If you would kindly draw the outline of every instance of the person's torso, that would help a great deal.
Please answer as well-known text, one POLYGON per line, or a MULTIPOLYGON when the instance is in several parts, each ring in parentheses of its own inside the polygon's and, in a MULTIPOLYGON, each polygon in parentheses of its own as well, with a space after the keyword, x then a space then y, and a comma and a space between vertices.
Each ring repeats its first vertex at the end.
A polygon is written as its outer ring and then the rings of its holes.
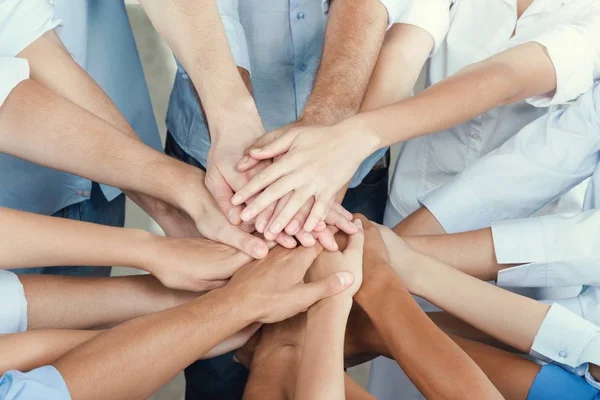
MULTIPOLYGON (((401 149, 389 202, 404 219, 420 206, 420 200, 432 190, 445 183, 480 158, 498 147, 529 123, 548 112, 549 108, 540 108, 523 101, 513 104, 497 107, 469 121, 451 128, 409 141, 401 149)), ((553 27, 575 21, 581 16, 582 7, 578 4, 588 0, 535 0, 517 21, 517 0, 495 0, 483 2, 476 0, 457 0, 450 11, 451 17, 450 29, 441 47, 432 57, 427 66, 426 86, 433 85, 456 73, 466 66, 480 61, 512 47, 531 41, 553 27)))

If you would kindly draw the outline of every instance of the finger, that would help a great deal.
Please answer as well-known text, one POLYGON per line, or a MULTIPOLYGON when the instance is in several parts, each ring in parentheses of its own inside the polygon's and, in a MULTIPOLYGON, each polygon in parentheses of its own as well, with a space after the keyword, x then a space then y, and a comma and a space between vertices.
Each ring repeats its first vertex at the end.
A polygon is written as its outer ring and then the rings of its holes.
POLYGON ((297 134, 294 134, 294 130, 291 130, 282 135, 281 135, 262 147, 250 149, 249 155, 253 158, 259 160, 263 160, 273 158, 277 156, 281 155, 287 152, 290 148, 297 134))
MULTIPOLYGON (((249 203, 247 207, 241 212, 241 219, 245 221, 254 217, 273 203, 278 201, 294 190, 298 181, 294 175, 288 175, 278 180, 267 188, 259 195, 249 203)), ((282 226, 277 233, 281 231, 284 228, 282 226)), ((267 229, 271 229, 268 226, 267 229)))
POLYGON ((274 220, 267 228, 271 234, 275 235, 282 231, 288 224, 291 220, 312 196, 311 194, 303 190, 300 190, 293 193, 290 199, 280 212, 276 215, 274 220))
MULTIPOLYGON (((251 198, 270 185, 271 185, 279 179, 291 172, 291 164, 284 159, 270 165, 254 177, 231 198, 232 205, 240 205, 246 202, 251 198)), ((284 196, 282 195, 279 197, 272 200, 269 204, 284 196)), ((262 211, 261 208, 255 215, 262 211)))
POLYGON ((358 232, 358 227, 350 221, 343 215, 338 212, 332 208, 328 213, 325 220, 326 223, 331 226, 335 226, 344 232, 348 234, 354 234, 358 232))
POLYGON ((241 160, 240 160, 236 166, 237 170, 241 172, 245 172, 255 167, 260 164, 261 160, 258 160, 253 158, 248 155, 244 155, 241 160))
POLYGON ((317 281, 309 283, 300 284, 295 288, 294 293, 295 298, 298 302, 297 306, 300 309, 307 309, 315 303, 325 298, 338 294, 351 286, 354 282, 354 274, 345 271, 332 274, 317 281))
POLYGON ((295 239, 292 237, 282 232, 275 238, 275 241, 285 248, 292 249, 297 247, 297 243, 295 239))
POLYGON ((260 259, 265 258, 269 250, 267 243, 259 238, 249 233, 243 231, 237 227, 229 224, 226 228, 222 229, 218 237, 212 238, 212 239, 239 249, 248 255, 256 259, 260 259))
POLYGON ((277 200, 277 205, 273 213, 270 217, 265 226, 265 238, 270 239, 275 237, 278 236, 267 229, 270 225, 285 206, 291 198, 293 193, 289 193, 286 195, 278 201, 277 200))
MULTIPOLYGON (((293 218, 291 222, 286 226, 285 231, 290 235, 296 235, 300 231, 307 219, 313 204, 314 204, 314 199, 312 195, 307 202, 303 205, 293 218)), ((327 228, 324 223, 323 229, 327 228)))
POLYGON ((346 217, 347 220, 351 221, 355 218, 353 218, 353 214, 347 210, 339 203, 335 201, 331 207, 333 210, 341 214, 346 217))
POLYGON ((315 245, 316 244, 316 240, 312 233, 303 231, 301 231, 296 234, 296 237, 303 247, 311 247, 315 245))
POLYGON ((309 216, 303 228, 305 231, 312 232, 318 223, 326 217, 329 207, 330 203, 332 199, 330 196, 322 195, 318 196, 313 206, 309 216))
POLYGON ((363 222, 359 219, 355 219, 354 224, 360 229, 357 233, 349 236, 348 240, 348 244, 344 252, 344 255, 351 255, 362 258, 364 243, 364 235, 363 222))
POLYGON ((325 249, 331 251, 336 251, 339 249, 333 233, 331 230, 327 229, 325 231, 314 234, 319 242, 323 247, 325 249))
POLYGON ((234 195, 232 189, 222 176, 221 174, 212 169, 205 175, 205 184, 213 196, 219 208, 227 218, 230 223, 237 226, 241 221, 240 215, 243 207, 236 206, 231 203, 232 196, 234 195))
POLYGON ((327 223, 324 221, 320 221, 316 226, 313 232, 321 232, 327 229, 327 223))
POLYGON ((321 252, 324 249, 318 243, 311 247, 300 247, 288 254, 292 261, 288 263, 287 266, 292 269, 294 273, 293 275, 297 275, 300 279, 305 276, 306 272, 311 265, 321 252))
POLYGON ((285 197, 278 202, 272 204, 264 210, 256 217, 256 221, 255 225, 257 232, 264 233, 267 226, 273 215, 276 211, 279 203, 285 199, 285 197))

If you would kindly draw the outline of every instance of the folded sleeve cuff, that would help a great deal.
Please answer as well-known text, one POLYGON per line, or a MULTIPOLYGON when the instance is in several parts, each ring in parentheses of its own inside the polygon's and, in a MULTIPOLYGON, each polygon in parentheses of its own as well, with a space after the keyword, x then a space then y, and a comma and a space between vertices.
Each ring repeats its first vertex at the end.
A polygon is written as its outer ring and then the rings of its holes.
POLYGON ((479 200, 468 186, 463 183, 460 177, 427 193, 424 197, 420 199, 420 203, 428 209, 435 217, 447 233, 458 233, 483 228, 489 226, 489 220, 488 214, 479 200))
POLYGON ((554 362, 575 369, 589 362, 598 363, 600 353, 598 337, 600 333, 600 329, 595 325, 576 315, 559 305, 553 304, 544 319, 531 348, 531 356, 554 362))
POLYGON ((8 271, 0 270, 0 304, 3 304, 0 308, 0 334, 6 334, 22 332, 27 330, 27 304, 24 289, 17 275, 8 271))
POLYGON ((535 107, 546 107, 565 104, 573 101, 593 87, 595 78, 595 54, 580 31, 576 26, 565 25, 556 28, 538 37, 534 41, 545 47, 556 71, 557 83, 556 91, 550 95, 544 95, 530 98, 526 101, 535 107))
POLYGON ((491 225, 495 252, 498 263, 503 264, 520 264, 537 262, 542 263, 547 261, 543 237, 543 229, 542 224, 539 218, 528 218, 524 219, 501 221, 494 221, 491 225))
MULTIPOLYGON (((390 19, 394 23, 400 23, 413 25, 422 29, 429 33, 433 39, 434 43, 432 54, 435 53, 443 41, 448 31, 450 22, 450 2, 447 0, 409 0, 401 2, 401 7, 396 6, 397 11, 396 15, 392 14, 392 6, 386 6, 390 19)), ((383 1, 384 5, 387 1, 383 1)))
POLYGON ((29 78, 30 71, 28 62, 26 59, 11 57, 0 57, 0 107, 2 105, 12 90, 21 82, 29 78))

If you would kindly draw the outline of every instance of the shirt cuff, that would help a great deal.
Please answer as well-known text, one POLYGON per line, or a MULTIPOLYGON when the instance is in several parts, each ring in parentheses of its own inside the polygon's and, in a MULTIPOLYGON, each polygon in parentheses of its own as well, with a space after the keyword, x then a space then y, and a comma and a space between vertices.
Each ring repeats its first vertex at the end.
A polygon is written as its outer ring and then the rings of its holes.
POLYGON ((447 233, 459 233, 483 228, 489 226, 490 220, 488 214, 482 204, 469 187, 465 185, 460 176, 446 184, 442 185, 426 194, 423 198, 419 199, 420 203, 428 209, 438 221, 447 233))
POLYGON ((501 221, 495 221, 491 225, 496 258, 499 264, 517 264, 532 263, 536 262, 543 263, 547 261, 547 256, 544 245, 542 224, 539 218, 528 218, 524 219, 501 221))
POLYGON ((17 275, 8 271, 0 270, 0 304, 5 305, 0 308, 0 334, 9 334, 27 331, 27 301, 25 295, 24 289, 17 275))
POLYGON ((30 399, 70 400, 71 398, 68 388, 64 379, 58 370, 52 366, 44 366, 25 373, 17 371, 9 371, 0 377, 0 398, 7 400, 30 399))
POLYGON ((29 78, 30 71, 28 61, 25 59, 13 57, 0 57, 0 107, 2 105, 12 90, 21 82, 29 78))
POLYGON ((547 95, 537 96, 527 99, 527 102, 536 107, 546 107, 565 104, 573 101, 593 87, 595 78, 594 74, 595 62, 594 57, 595 53, 587 44, 586 40, 574 26, 565 25, 556 28, 538 37, 534 41, 544 46, 555 68, 557 81, 556 90, 552 96, 547 95))
MULTIPOLYGON (((392 12, 392 7, 386 6, 390 20, 394 23, 402 23, 416 26, 426 31, 432 36, 434 43, 433 49, 431 54, 435 53, 443 41, 448 31, 450 22, 450 0, 406 0, 401 2, 394 1, 393 3, 402 3, 402 6, 395 16, 392 12)), ((381 0, 385 5, 391 1, 381 0)))
POLYGON ((600 362, 600 329, 589 321, 577 316, 561 306, 553 304, 545 317, 532 345, 530 355, 546 361, 551 361, 575 369, 587 363, 592 362, 596 364, 600 362))

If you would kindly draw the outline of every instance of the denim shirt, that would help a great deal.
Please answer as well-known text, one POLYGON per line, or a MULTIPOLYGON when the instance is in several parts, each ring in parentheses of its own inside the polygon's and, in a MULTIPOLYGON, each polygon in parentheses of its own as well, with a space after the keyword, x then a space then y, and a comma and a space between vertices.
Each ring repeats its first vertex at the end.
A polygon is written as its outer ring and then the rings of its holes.
MULTIPOLYGON (((160 139, 141 64, 123 0, 55 0, 55 18, 62 19, 63 24, 57 28, 57 32, 74 58, 96 81, 109 96, 145 143, 157 149, 161 148, 160 139)), ((0 154, 0 206, 48 215, 52 214, 67 206, 89 199, 91 192, 91 182, 87 179, 39 166, 6 154, 0 154)), ((109 201, 121 194, 121 190, 102 185, 102 190, 109 201)))
MULTIPOLYGON (((257 106, 266 130, 270 131, 296 121, 300 116, 310 94, 320 62, 327 22, 326 3, 316 0, 243 0, 239 2, 239 19, 238 30, 243 28, 241 34, 231 31, 236 29, 230 17, 223 15, 223 4, 219 5, 227 35, 238 65, 250 69, 253 91, 257 106), (249 58, 249 66, 238 56, 241 47, 245 56, 249 58), (243 44, 231 38, 246 38, 243 44)), ((179 64, 167 114, 167 126, 174 139, 185 151, 205 166, 210 145, 209 131, 192 82, 183 67, 179 64)), ((381 149, 363 161, 349 187, 356 187, 387 150, 381 149)))

